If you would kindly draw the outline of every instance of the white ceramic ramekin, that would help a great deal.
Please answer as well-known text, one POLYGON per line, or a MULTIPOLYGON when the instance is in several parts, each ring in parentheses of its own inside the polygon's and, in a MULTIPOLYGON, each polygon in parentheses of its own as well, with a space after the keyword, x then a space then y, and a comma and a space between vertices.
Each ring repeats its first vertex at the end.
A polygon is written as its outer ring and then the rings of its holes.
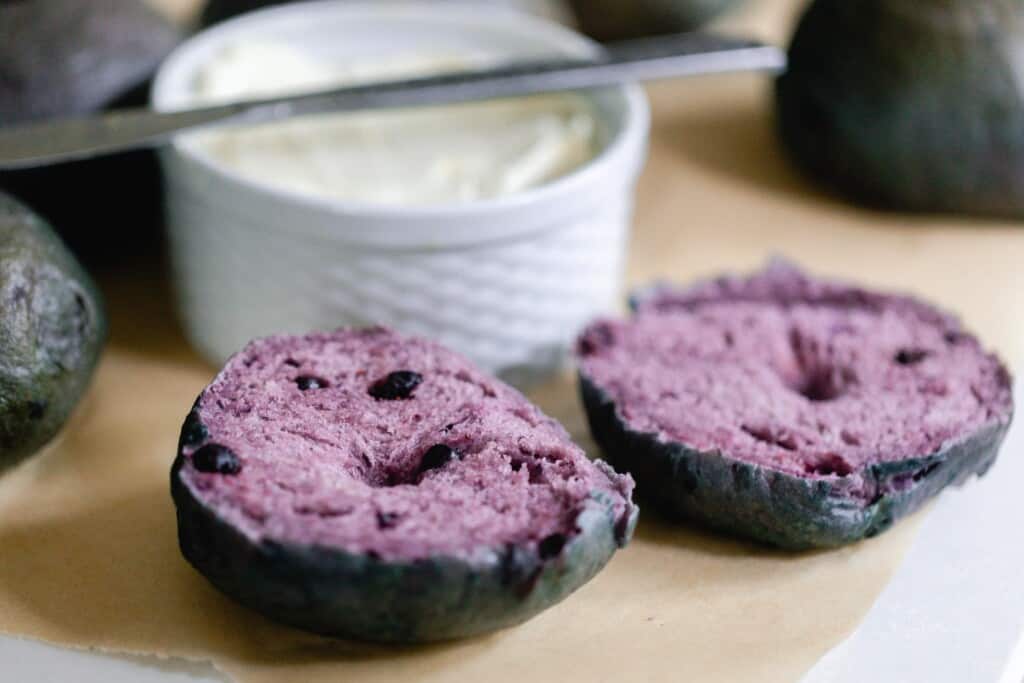
MULTIPOLYGON (((590 163, 549 184, 500 199, 418 208, 380 206, 315 198, 275 188, 272 177, 255 184, 206 156, 184 137, 162 151, 171 259, 180 313, 189 339, 204 356, 218 364, 255 336, 378 323, 438 339, 512 381, 525 381, 560 365, 576 332, 587 320, 613 306, 620 291, 635 182, 646 152, 650 113, 641 89, 631 85, 593 93, 603 133, 602 150, 590 163)), ((598 49, 592 42, 561 26, 519 13, 453 4, 322 1, 281 6, 246 15, 204 31, 180 47, 165 62, 155 81, 152 100, 158 110, 187 106, 198 68, 227 44, 246 39, 289 41, 325 59, 361 58, 396 51, 499 50, 515 57, 548 54, 586 55, 598 49)))

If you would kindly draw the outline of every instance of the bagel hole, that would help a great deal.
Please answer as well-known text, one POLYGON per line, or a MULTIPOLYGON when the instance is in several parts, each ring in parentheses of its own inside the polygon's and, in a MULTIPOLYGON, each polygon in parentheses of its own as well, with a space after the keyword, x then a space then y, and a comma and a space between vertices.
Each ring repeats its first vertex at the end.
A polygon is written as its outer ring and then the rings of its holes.
POLYGON ((822 402, 831 401, 841 396, 845 389, 845 384, 842 380, 843 373, 836 372, 833 368, 821 367, 813 370, 803 377, 803 381, 795 390, 809 400, 815 402, 822 402))
POLYGON ((797 327, 789 330, 789 343, 801 373, 792 388, 808 400, 814 402, 832 401, 841 396, 848 385, 856 381, 856 376, 850 368, 837 366, 829 357, 829 348, 822 348, 821 342, 814 337, 803 333, 797 327))

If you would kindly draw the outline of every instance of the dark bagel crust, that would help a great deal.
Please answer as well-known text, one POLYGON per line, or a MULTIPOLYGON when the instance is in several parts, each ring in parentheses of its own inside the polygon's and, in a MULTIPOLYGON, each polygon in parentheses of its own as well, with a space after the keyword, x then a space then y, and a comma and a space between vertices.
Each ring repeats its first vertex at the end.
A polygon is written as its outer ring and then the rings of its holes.
POLYGON ((908 2, 904 0, 813 0, 799 19, 789 49, 787 70, 775 83, 776 126, 783 149, 805 177, 854 201, 879 209, 962 213, 1018 218, 1024 214, 1024 114, 1018 63, 1024 10, 1019 2, 984 0, 933 2, 908 2))
POLYGON ((518 624, 564 599, 598 573, 616 551, 631 539, 640 509, 634 505, 625 523, 616 519, 613 502, 600 493, 593 494, 575 520, 578 531, 553 558, 541 559, 537 550, 511 546, 495 549, 486 562, 476 563, 442 555, 416 561, 385 561, 368 554, 351 553, 335 548, 264 541, 254 543, 196 499, 178 476, 186 460, 181 449, 194 434, 204 430, 195 407, 183 426, 178 454, 171 471, 171 493, 177 509, 179 544, 184 557, 222 592, 274 620, 323 635, 381 642, 406 643, 453 639, 479 634, 518 624))
POLYGON ((102 296, 91 278, 46 221, 21 202, 0 191, 0 404, 0 471, 16 464, 38 451, 59 432, 88 388, 99 361, 109 329, 102 296))
POLYGON ((707 452, 692 449, 681 443, 661 441, 656 434, 629 430, 610 397, 581 373, 579 378, 581 394, 593 437, 616 470, 630 472, 636 481, 638 493, 666 515, 694 520, 716 530, 747 537, 790 550, 834 547, 877 535, 905 516, 911 514, 948 485, 961 484, 972 475, 983 475, 993 462, 1011 421, 989 423, 974 433, 935 452, 897 462, 868 465, 861 471, 866 478, 877 482, 880 493, 867 506, 850 497, 837 494, 831 481, 802 478, 733 459, 717 451, 707 452), (899 491, 888 485, 897 478, 911 477, 911 485, 899 491))

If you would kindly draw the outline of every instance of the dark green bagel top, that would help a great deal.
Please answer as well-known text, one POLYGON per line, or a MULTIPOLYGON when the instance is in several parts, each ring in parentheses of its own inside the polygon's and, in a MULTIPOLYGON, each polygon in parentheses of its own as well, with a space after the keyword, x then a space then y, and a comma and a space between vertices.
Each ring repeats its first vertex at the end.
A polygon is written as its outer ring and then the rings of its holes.
POLYGON ((98 360, 107 332, 107 324, 101 297, 92 281, 47 224, 24 205, 0 192, 0 362, 0 467, 11 465, 36 451, 57 433, 86 389, 98 360))
POLYGON ((810 179, 826 185, 859 202, 885 208, 931 212, 959 212, 1005 216, 1024 216, 1024 85, 1020 55, 1024 52, 1024 4, 1007 0, 814 0, 801 18, 790 46, 788 69, 777 81, 778 126, 785 148, 810 179))

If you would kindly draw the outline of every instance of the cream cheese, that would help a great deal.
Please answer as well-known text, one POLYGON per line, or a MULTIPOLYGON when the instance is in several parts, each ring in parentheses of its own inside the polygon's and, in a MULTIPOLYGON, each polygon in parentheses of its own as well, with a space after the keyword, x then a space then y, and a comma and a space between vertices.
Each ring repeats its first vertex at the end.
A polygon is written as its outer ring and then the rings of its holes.
MULTIPOLYGON (((309 116, 272 124, 214 130, 194 136, 193 143, 214 160, 245 177, 299 193, 347 201, 406 206, 447 204, 498 198, 541 185, 566 174, 590 160, 597 149, 597 121, 590 101, 578 94, 560 93, 496 101, 412 109, 309 116)), ((472 68, 498 61, 493 55, 420 54, 337 63, 316 59, 290 46, 266 42, 239 44, 221 51, 201 69, 195 84, 195 102, 208 103, 310 90, 332 85, 391 80, 472 68)))

